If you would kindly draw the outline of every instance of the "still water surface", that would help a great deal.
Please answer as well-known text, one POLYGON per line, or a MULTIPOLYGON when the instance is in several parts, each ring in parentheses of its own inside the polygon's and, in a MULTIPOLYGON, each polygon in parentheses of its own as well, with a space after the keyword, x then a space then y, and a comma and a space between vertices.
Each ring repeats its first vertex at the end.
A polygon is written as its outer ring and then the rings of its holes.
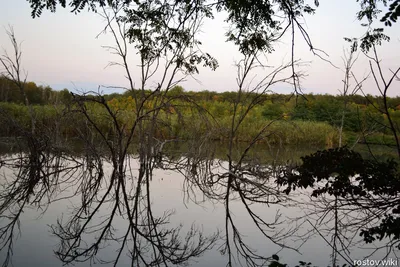
MULTIPOLYGON (((204 234, 212 234, 218 229, 223 230, 225 221, 225 208, 223 203, 205 199, 200 205, 186 199, 183 187, 184 179, 183 175, 173 171, 155 169, 151 186, 153 209, 155 214, 160 215, 167 210, 173 210, 174 214, 170 220, 172 225, 184 224, 184 229, 194 223, 202 229, 204 234)), ((49 225, 53 224, 62 216, 68 213, 75 200, 79 199, 62 200, 52 204, 43 214, 39 210, 26 209, 21 219, 21 234, 16 241, 14 249, 13 266, 18 267, 33 266, 31 267, 63 266, 52 252, 57 248, 59 240, 50 234, 49 225)), ((237 226, 245 237, 246 241, 260 254, 264 256, 270 256, 277 253, 280 257, 282 262, 292 266, 297 265, 300 260, 312 263, 316 266, 326 266, 330 265, 331 246, 319 235, 315 234, 303 244, 296 236, 290 237, 284 241, 286 245, 293 247, 300 247, 298 252, 288 249, 282 250, 264 237, 256 230, 249 217, 240 202, 236 201, 232 203, 231 209, 237 226)), ((220 253, 219 248, 224 241, 220 240, 212 250, 206 252, 200 257, 189 262, 189 266, 211 266, 226 266, 227 256, 220 253)), ((275 217, 278 210, 282 213, 282 218, 302 216, 305 211, 299 207, 291 207, 255 205, 254 209, 267 220, 271 220, 275 217)), ((350 253, 353 260, 362 259, 372 250, 353 248, 350 253)), ((115 248, 109 247, 100 251, 100 257, 104 260, 115 258, 115 248)), ((314 230, 310 225, 305 224, 300 227, 299 234, 303 234, 314 230)), ((126 255, 117 266, 130 266, 130 260, 126 255)), ((279 226, 277 230, 293 227, 293 222, 279 226)), ((381 259, 383 252, 369 259, 381 259)), ((76 266, 89 266, 88 262, 74 264, 76 266)), ((201 192, 196 193, 197 198, 202 200, 201 192)), ((4 253, 0 253, 0 261, 4 260, 4 253)), ((302 199, 299 195, 297 200, 302 199)), ((110 266, 106 264, 101 266, 110 266)))

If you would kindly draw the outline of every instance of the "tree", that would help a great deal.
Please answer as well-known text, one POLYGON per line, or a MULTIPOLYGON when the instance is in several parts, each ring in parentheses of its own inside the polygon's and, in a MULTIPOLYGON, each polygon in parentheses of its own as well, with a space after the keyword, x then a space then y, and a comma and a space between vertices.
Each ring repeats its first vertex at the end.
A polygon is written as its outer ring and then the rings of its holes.
POLYGON ((184 92, 184 88, 181 86, 178 85, 174 87, 169 90, 169 95, 174 96, 178 96, 183 94, 184 92))
POLYGON ((271 119, 275 119, 281 117, 283 113, 282 106, 282 104, 280 103, 269 103, 265 105, 264 104, 264 108, 262 112, 262 115, 267 118, 271 119))
POLYGON ((295 106, 292 114, 291 115, 292 119, 297 120, 315 120, 315 115, 313 111, 310 106, 312 105, 312 104, 311 100, 305 100, 301 99, 303 100, 298 101, 295 106))
MULTIPOLYGON (((327 230, 333 237, 332 247, 334 251, 333 264, 336 264, 337 254, 351 262, 345 252, 354 244, 354 237, 360 235, 366 243, 372 243, 376 241, 384 241, 387 245, 378 247, 371 255, 381 248, 390 251, 395 248, 400 249, 400 230, 399 225, 400 204, 399 200, 400 192, 400 177, 398 163, 400 159, 400 150, 398 137, 400 129, 397 123, 394 119, 388 103, 388 91, 394 83, 400 81, 398 75, 400 68, 394 69, 388 77, 384 76, 376 48, 372 46, 373 54, 369 56, 371 73, 381 96, 379 103, 374 103, 370 97, 365 96, 375 110, 387 119, 383 122, 377 122, 391 134, 396 144, 397 156, 389 159, 381 159, 375 156, 368 146, 372 159, 364 159, 360 154, 345 147, 319 151, 308 156, 302 157, 302 163, 291 169, 277 179, 278 184, 285 186, 284 192, 289 194, 293 191, 311 188, 313 202, 306 204, 315 207, 312 214, 320 218, 318 224, 322 224, 326 220, 327 230), (348 233, 352 238, 348 239, 343 233, 348 233), (326 216, 331 212, 335 213, 333 217, 326 216), (333 220, 334 226, 328 223, 333 220), (342 247, 340 251, 337 242, 342 247)), ((345 77, 344 92, 348 90, 348 81, 345 77)), ((355 89, 362 91, 357 82, 355 89)), ((343 116, 340 124, 343 125, 343 116)))
MULTIPOLYGON (((129 87, 123 89, 131 92, 133 101, 132 120, 124 120, 124 114, 119 107, 112 107, 101 94, 85 95, 73 95, 74 111, 82 115, 87 123, 89 135, 83 132, 81 137, 88 148, 88 157, 94 158, 98 169, 95 173, 95 177, 80 180, 83 187, 89 186, 80 207, 75 210, 75 215, 68 220, 53 226, 52 232, 59 237, 61 246, 56 254, 63 263, 71 263, 82 260, 95 260, 98 255, 98 248, 112 241, 119 247, 113 261, 116 266, 120 261, 122 252, 126 248, 131 258, 131 264, 137 266, 166 266, 172 264, 184 264, 213 246, 217 235, 203 236, 200 230, 192 226, 185 237, 182 237, 182 226, 168 226, 171 212, 167 211, 161 217, 153 213, 151 183, 153 169, 163 164, 163 144, 176 140, 159 140, 156 132, 166 125, 164 113, 171 108, 180 109, 173 104, 175 99, 186 99, 180 92, 168 98, 168 92, 187 76, 198 72, 197 65, 203 64, 213 69, 217 65, 211 56, 196 49, 196 34, 202 19, 210 14, 200 1, 195 3, 181 2, 172 7, 170 2, 138 2, 135 9, 129 9, 122 3, 115 2, 108 9, 102 8, 102 15, 107 23, 106 30, 114 37, 115 45, 106 48, 120 57, 110 65, 122 67, 125 71, 129 87), (134 88, 134 74, 128 65, 131 50, 136 50, 140 56, 140 82, 138 87, 134 88), (107 219, 95 227, 90 226, 96 219, 96 211, 110 204, 114 207, 107 215, 107 219), (114 224, 118 217, 126 222, 125 235, 117 237, 114 224), (111 175, 104 175, 102 165, 105 158, 110 158, 113 171, 111 175), (98 112, 91 112, 89 106, 94 106, 100 110, 103 118, 111 127, 104 129, 98 119, 98 112), (157 72, 161 73, 161 78, 155 87, 148 89, 149 79, 157 72), (96 238, 86 246, 85 239, 87 233, 97 233, 96 238), (131 155, 129 151, 137 140, 137 155, 131 155), (133 159, 138 162, 139 170, 135 171, 131 166, 133 159), (89 216, 84 216, 87 207, 96 207, 89 210, 89 216), (90 135, 97 137, 96 141, 91 140, 90 135)), ((193 103, 188 98, 185 102, 189 105, 193 103)))
MULTIPOLYGON (((21 214, 27 206, 36 206, 38 209, 47 205, 43 203, 50 203, 59 183, 60 173, 69 168, 64 168, 61 162, 64 158, 61 154, 62 148, 57 135, 58 134, 57 127, 52 128, 48 127, 38 127, 37 119, 37 115, 31 103, 42 100, 40 90, 34 83, 26 83, 27 75, 23 69, 22 62, 22 51, 12 27, 7 32, 13 48, 12 56, 5 50, 4 55, 0 56, 0 62, 5 70, 3 74, 6 81, 14 86, 19 92, 27 112, 30 123, 23 123, 2 107, 0 109, 0 119, 3 124, 12 129, 15 134, 15 142, 19 150, 14 157, 8 158, 1 161, 0 168, 6 169, 19 164, 19 171, 10 176, 10 180, 4 179, 0 193, 0 247, 6 251, 3 266, 7 266, 11 263, 13 251, 13 245, 18 234, 21 214)), ((61 117, 54 118, 57 122, 61 120, 61 117)))
MULTIPOLYGON (((164 266, 187 263, 191 259, 200 255, 215 244, 218 233, 205 236, 193 225, 183 237, 182 226, 168 226, 171 210, 158 216, 153 213, 151 183, 153 169, 163 163, 163 147, 166 142, 175 140, 157 140, 157 131, 165 125, 165 112, 171 108, 179 109, 173 102, 179 98, 201 114, 202 110, 191 100, 180 94, 167 98, 168 92, 189 75, 197 73, 199 64, 215 69, 218 64, 210 55, 199 50, 196 35, 203 18, 210 15, 208 8, 200 1, 196 3, 180 2, 171 7, 171 2, 139 2, 134 10, 127 9, 123 3, 113 2, 107 9, 103 6, 102 15, 107 23, 105 30, 114 36, 115 46, 105 47, 118 56, 120 60, 109 64, 124 68, 129 86, 123 89, 130 91, 134 102, 131 119, 127 121, 119 108, 111 105, 104 96, 95 92, 67 97, 68 91, 62 91, 63 99, 67 105, 65 118, 79 118, 83 118, 83 126, 76 129, 83 145, 83 156, 75 158, 68 148, 60 146, 58 132, 44 133, 45 127, 36 127, 34 122, 28 128, 33 130, 23 135, 28 144, 27 149, 20 151, 19 158, 11 157, 1 161, 0 168, 13 168, 18 165, 19 171, 14 172, 5 181, 0 192, 0 246, 8 251, 3 267, 10 263, 21 214, 27 206, 42 208, 52 203, 59 193, 58 186, 73 186, 73 196, 80 196, 81 204, 73 208, 72 215, 65 219, 61 219, 51 226, 52 233, 59 238, 60 245, 55 253, 61 262, 68 264, 80 261, 98 262, 98 251, 111 242, 118 245, 113 262, 116 266, 125 252, 129 254, 132 266, 164 266), (140 57, 140 88, 134 88, 133 74, 128 63, 131 50, 136 50, 140 57), (161 72, 161 78, 155 87, 148 89, 149 79, 157 72, 161 72), (117 219, 123 219, 126 227, 122 236, 115 228, 117 219), (134 141, 138 141, 137 155, 130 154, 134 141), (104 165, 108 162, 112 169, 111 173, 105 172, 104 165), (130 164, 136 159, 140 170, 135 170, 130 164), (99 216, 104 210, 107 216, 99 216)), ((6 70, 10 80, 19 87, 29 109, 31 104, 26 96, 26 81, 21 79, 21 55, 14 33, 9 33, 10 38, 14 45, 15 59, 5 56, 0 59, 6 70)), ((6 119, 13 119, 6 113, 6 119)))
MULTIPOLYGON (((314 6, 308 4, 303 0, 280 0, 276 1, 250 0, 226 0, 208 3, 204 2, 201 4, 209 7, 214 6, 218 12, 223 10, 228 13, 227 21, 231 23, 232 27, 226 33, 228 40, 232 41, 239 46, 240 50, 244 53, 249 53, 258 49, 266 51, 272 51, 274 42, 282 36, 285 32, 290 31, 292 35, 292 42, 294 38, 295 27, 301 33, 306 43, 315 54, 320 55, 313 45, 305 29, 298 20, 306 14, 313 14, 319 5, 319 0, 314 0, 314 6)), ((392 26, 397 20, 400 15, 400 0, 357 0, 360 5, 360 11, 357 12, 357 17, 362 23, 365 18, 368 22, 361 24, 367 27, 366 33, 360 38, 360 47, 366 52, 374 45, 380 44, 384 40, 389 40, 389 37, 385 35, 383 27, 377 28, 370 27, 374 21, 378 19, 379 14, 384 11, 384 15, 378 20, 386 26, 392 26)), ((30 3, 32 10, 32 17, 39 17, 45 8, 55 13, 57 6, 65 8, 67 4, 71 7, 71 11, 76 13, 86 8, 96 12, 103 7, 112 5, 122 3, 127 7, 140 1, 132 0, 26 0, 30 3)), ((181 2, 180 0, 176 0, 175 3, 181 2)))
POLYGON ((73 98, 71 93, 70 93, 68 89, 65 88, 59 92, 59 101, 64 104, 67 104, 71 102, 72 98, 73 98))
POLYGON ((31 122, 31 130, 32 134, 35 134, 35 113, 30 103, 27 92, 27 82, 26 84, 27 76, 26 72, 24 77, 24 71, 22 67, 22 57, 21 44, 17 42, 14 31, 12 27, 7 30, 7 34, 14 50, 13 56, 10 56, 6 50, 4 55, 0 56, 0 62, 5 71, 1 74, 8 80, 18 89, 21 96, 22 96, 22 100, 25 105, 29 110, 29 114, 31 122))

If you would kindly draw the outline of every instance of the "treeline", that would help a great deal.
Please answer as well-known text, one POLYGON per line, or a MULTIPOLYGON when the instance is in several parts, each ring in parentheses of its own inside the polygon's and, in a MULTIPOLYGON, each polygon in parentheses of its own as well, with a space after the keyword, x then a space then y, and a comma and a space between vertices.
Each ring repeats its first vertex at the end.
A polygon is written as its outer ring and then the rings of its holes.
MULTIPOLYGON (((378 106, 383 105, 383 100, 381 96, 363 95, 351 95, 344 97, 325 94, 306 94, 300 97, 284 94, 267 94, 260 97, 258 104, 264 105, 263 116, 267 118, 273 118, 280 115, 289 116, 293 119, 316 121, 338 121, 337 116, 332 116, 339 110, 343 109, 343 104, 346 100, 348 104, 348 109, 354 112, 358 108, 362 111, 366 110, 373 112, 372 104, 378 106)), ((72 99, 72 95, 68 89, 59 90, 55 90, 48 86, 37 85, 33 82, 26 82, 24 89, 30 104, 41 105, 61 103, 66 104, 72 99)), ((197 92, 191 91, 186 91, 182 86, 176 86, 168 91, 168 95, 172 97, 180 96, 183 94, 198 102, 234 103, 237 99, 237 92, 218 92, 205 90, 197 92)), ((0 102, 7 102, 21 104, 25 102, 18 87, 10 80, 3 76, 0 76, 0 102)), ((104 97, 107 101, 114 99, 122 99, 130 96, 134 97, 135 93, 142 93, 138 90, 134 90, 123 93, 117 93, 105 94, 104 97)), ((387 97, 387 104, 393 112, 400 110, 400 97, 387 97)), ((248 93, 248 99, 252 99, 257 93, 248 93)), ((150 94, 152 90, 146 90, 145 93, 150 94)), ((356 130, 354 127, 350 126, 350 129, 356 130)), ((354 118, 349 119, 354 121, 354 118)))
MULTIPOLYGON (((307 94, 300 96, 296 96, 284 94, 267 94, 261 96, 257 101, 257 111, 263 118, 271 120, 276 119, 283 119, 287 121, 299 121, 324 122, 335 127, 339 127, 343 121, 343 126, 345 131, 354 132, 369 131, 386 133, 385 120, 386 116, 381 111, 386 103, 392 118, 400 125, 400 97, 388 97, 384 100, 381 96, 363 95, 352 95, 346 96, 323 94, 307 94)), ((204 107, 214 116, 218 118, 230 115, 232 103, 236 102, 238 96, 237 92, 224 92, 220 93, 206 90, 198 92, 189 91, 187 92, 180 86, 176 86, 167 93, 171 97, 175 97, 181 95, 185 95, 204 107)), ((116 93, 104 96, 108 100, 116 99, 116 101, 120 101, 129 97, 134 97, 135 92, 128 92, 121 94, 116 93)), ((248 104, 246 100, 251 101, 256 95, 256 93, 248 93, 246 98, 242 99, 244 105, 248 104)))
MULTIPOLYGON (((355 95, 346 97, 329 95, 317 95, 309 94, 298 97, 281 94, 267 94, 257 98, 256 106, 249 113, 239 130, 240 134, 236 141, 250 141, 267 124, 272 123, 267 132, 268 137, 265 142, 284 144, 306 144, 318 146, 334 146, 338 143, 339 127, 343 127, 343 139, 345 143, 366 142, 365 138, 360 138, 360 133, 366 134, 373 143, 391 143, 393 138, 385 135, 387 131, 385 115, 378 111, 384 103, 381 97, 355 95)), ((238 97, 237 92, 227 92, 219 93, 211 91, 202 91, 198 92, 186 91, 180 86, 176 86, 167 92, 167 98, 172 99, 160 110, 162 122, 158 125, 158 137, 166 139, 178 138, 183 139, 197 138, 206 134, 213 140, 225 140, 229 138, 228 130, 231 124, 233 106, 238 97)), ((52 132, 59 132, 63 137, 68 138, 76 136, 86 128, 83 119, 72 112, 68 113, 73 96, 67 89, 57 91, 49 87, 38 86, 32 82, 26 82, 24 90, 30 104, 34 105, 35 121, 52 132)), ((0 108, 3 118, 3 125, 0 136, 9 136, 18 135, 18 131, 12 124, 18 123, 29 127, 29 111, 24 105, 23 98, 17 86, 4 77, 0 77, 0 108), (7 116, 13 119, 4 120, 7 116)), ((143 94, 141 90, 132 90, 121 94, 117 93, 108 94, 101 97, 107 104, 127 126, 135 119, 136 99, 137 94, 143 94)), ((93 103, 86 106, 98 120, 98 125, 106 132, 112 132, 110 121, 103 106, 93 103)), ((393 97, 385 100, 395 124, 400 126, 400 97, 393 97)), ((242 99, 239 108, 243 108, 255 99, 256 93, 247 93, 242 99)), ((145 102, 145 108, 150 110, 154 104, 151 97, 145 102)), ((146 90, 145 94, 150 95, 152 91, 146 90)), ((95 98, 100 96, 88 95, 95 98)))
MULTIPOLYGON (((64 89, 60 91, 54 90, 49 86, 36 85, 36 83, 32 82, 26 82, 24 85, 24 90, 30 104, 37 105, 46 105, 61 104, 59 103, 65 104, 69 102, 72 97, 68 89, 64 89)), ((0 76, 0 102, 5 102, 21 104, 25 101, 20 89, 18 87, 14 82, 3 76, 0 76)))

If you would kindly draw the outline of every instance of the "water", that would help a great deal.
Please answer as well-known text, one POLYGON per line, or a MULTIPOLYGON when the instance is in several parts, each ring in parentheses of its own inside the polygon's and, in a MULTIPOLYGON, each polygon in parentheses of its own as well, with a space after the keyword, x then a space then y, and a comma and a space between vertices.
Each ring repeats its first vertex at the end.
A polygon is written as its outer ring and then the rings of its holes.
MULTIPOLYGON (((204 235, 211 235, 219 231, 221 239, 216 242, 211 250, 206 251, 203 255, 188 262, 189 266, 226 266, 229 256, 221 254, 220 249, 224 242, 225 216, 225 207, 223 202, 208 199, 196 187, 190 196, 197 199, 196 203, 188 199, 185 185, 185 177, 180 173, 171 170, 155 169, 150 183, 153 214, 160 216, 167 211, 175 212, 170 220, 170 226, 183 225, 183 232, 188 231, 191 225, 194 224, 199 227, 204 235)), ((299 260, 310 262, 316 266, 327 266, 331 264, 330 256, 332 249, 320 234, 316 233, 311 225, 305 222, 301 225, 296 233, 281 240, 282 244, 299 250, 283 249, 260 234, 240 200, 231 200, 230 209, 235 226, 243 236, 245 242, 258 252, 257 254, 267 257, 278 254, 282 262, 292 266, 297 265, 299 260), (311 232, 310 236, 304 244, 297 238, 311 232)), ((15 242, 13 260, 13 266, 17 267, 32 266, 62 266, 61 262, 55 257, 54 251, 58 248, 59 239, 50 233, 50 225, 54 225, 59 217, 67 218, 73 206, 79 203, 79 196, 64 200, 61 200, 51 204, 45 212, 27 207, 21 217, 21 234, 15 242)), ((277 212, 282 214, 281 220, 282 224, 275 227, 271 232, 288 231, 299 223, 288 219, 302 216, 306 212, 301 204, 296 205, 296 200, 304 204, 307 199, 307 192, 298 196, 288 203, 270 205, 252 204, 251 209, 268 222, 273 222, 277 212)), ((103 260, 112 260, 115 256, 117 247, 111 241, 109 246, 99 251, 98 255, 103 260)), ((353 248, 350 255, 354 261, 367 256, 370 250, 358 248, 353 248)), ((114 226, 122 232, 126 227, 126 223, 118 218, 114 226)), ((118 266, 130 266, 129 256, 123 255, 118 266)), ((133 175, 137 175, 138 165, 137 160, 131 160, 133 175)), ((107 215, 111 206, 107 206, 99 212, 98 220, 103 215, 107 215)), ((2 171, 6 177, 10 177, 15 170, 10 169, 2 171)), ((379 259, 385 254, 382 252, 368 259, 379 259)), ((75 266, 89 266, 89 262, 75 263, 75 266)), ((68 195, 73 188, 69 188, 59 196, 68 195)), ((110 167, 105 164, 106 174, 112 171, 110 167)), ((4 260, 5 255, 3 251, 0 255, 0 261, 4 260)), ((241 266, 237 258, 232 265, 241 266)), ((227 164, 223 161, 217 169, 222 168, 227 164)), ((113 266, 108 263, 103 266, 113 266)), ((329 241, 329 236, 324 237, 329 241)), ((340 263, 346 263, 342 259, 340 263)), ((243 257, 240 262, 244 263, 243 257)), ((394 254, 389 256, 395 258, 394 254)))

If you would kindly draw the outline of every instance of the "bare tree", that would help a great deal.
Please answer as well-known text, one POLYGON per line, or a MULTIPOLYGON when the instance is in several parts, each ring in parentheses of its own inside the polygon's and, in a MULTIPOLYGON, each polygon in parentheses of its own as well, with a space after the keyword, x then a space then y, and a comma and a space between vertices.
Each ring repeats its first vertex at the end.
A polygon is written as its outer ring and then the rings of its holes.
MULTIPOLYGON (((339 147, 335 149, 320 151, 302 158, 303 163, 293 169, 288 169, 286 173, 277 180, 279 184, 288 186, 284 191, 289 194, 293 190, 303 190, 310 198, 309 202, 302 203, 303 209, 308 211, 300 220, 306 218, 315 230, 332 248, 332 265, 337 264, 340 258, 352 265, 351 247, 366 248, 370 242, 375 244, 367 258, 383 251, 383 258, 389 257, 391 253, 397 252, 400 247, 398 222, 399 190, 398 167, 394 160, 383 161, 375 156, 370 148, 372 160, 364 159, 360 154, 345 147, 339 147), (326 236, 332 236, 331 240, 327 240, 326 236)), ((388 97, 389 89, 393 86, 400 69, 391 72, 389 78, 385 78, 380 60, 375 47, 372 48, 373 55, 369 56, 371 75, 381 96, 380 102, 374 103, 369 97, 365 96, 371 105, 381 114, 385 115, 386 121, 380 124, 393 135, 393 139, 396 141, 399 129, 389 110, 388 97)), ((355 79, 357 90, 363 91, 358 87, 359 83, 355 79)))
MULTIPOLYGON (((201 0, 195 3, 166 1, 149 4, 145 2, 128 6, 122 3, 116 3, 103 10, 107 25, 105 30, 111 32, 116 42, 116 47, 107 47, 119 56, 123 63, 112 63, 124 67, 135 102, 133 121, 126 121, 120 111, 109 104, 102 95, 93 92, 80 95, 74 94, 74 100, 69 109, 69 116, 84 116, 85 128, 78 131, 84 145, 83 156, 73 157, 58 153, 50 142, 42 144, 43 136, 33 131, 28 139, 31 143, 25 157, 2 159, 2 167, 17 168, 20 172, 15 176, 10 176, 1 193, 0 212, 4 221, 10 220, 0 231, 2 247, 8 246, 8 254, 3 266, 10 264, 13 242, 21 213, 26 206, 41 206, 53 203, 59 194, 60 188, 66 187, 71 192, 67 197, 80 197, 81 201, 68 218, 60 218, 52 228, 52 233, 60 239, 60 245, 56 252, 57 257, 65 264, 82 261, 103 262, 98 253, 106 244, 113 243, 117 245, 115 258, 111 260, 114 266, 120 263, 121 256, 127 253, 131 258, 131 266, 164 266, 184 263, 210 249, 216 240, 217 233, 206 237, 193 225, 185 236, 182 232, 182 226, 167 227, 172 211, 159 215, 153 214, 151 188, 152 171, 158 163, 158 152, 163 149, 156 139, 158 129, 163 123, 162 113, 172 106, 178 108, 166 92, 185 77, 198 71, 196 65, 201 64, 215 68, 218 63, 209 55, 201 52, 197 47, 198 43, 194 36, 201 24, 201 19, 209 14, 201 0), (134 88, 134 75, 129 66, 130 42, 140 54, 141 85, 139 89, 134 88), (161 73, 161 79, 155 89, 149 92, 147 88, 150 79, 156 72, 161 73), (124 233, 120 236, 115 229, 116 222, 122 219, 125 223, 124 233), (129 154, 134 142, 139 142, 138 157, 129 154), (105 118, 112 126, 105 130, 99 122, 105 118), (111 173, 104 169, 107 164, 111 166, 111 173), (137 173, 132 165, 139 162, 137 173), (165 67, 161 69, 161 63, 165 63, 165 67)), ((13 71, 20 73, 20 50, 16 45, 17 62, 3 60, 13 67, 9 73, 22 90, 24 82, 13 71)), ((197 107, 193 101, 183 96, 178 96, 185 104, 197 107)))
POLYGON ((368 75, 359 81, 353 72, 354 65, 358 60, 358 55, 356 55, 357 49, 357 42, 353 40, 353 42, 351 45, 350 51, 346 52, 345 53, 343 60, 344 67, 344 71, 343 88, 339 91, 341 96, 343 97, 343 107, 341 113, 342 113, 340 122, 339 131, 339 147, 341 147, 343 143, 343 130, 345 122, 346 113, 348 112, 349 97, 354 96, 362 90, 362 86, 364 82, 368 79, 368 75))
MULTIPOLYGON (((343 106, 341 110, 341 115, 339 129, 339 140, 338 147, 342 147, 343 143, 343 132, 346 118, 346 114, 348 111, 349 97, 356 95, 362 88, 362 83, 369 77, 365 77, 359 82, 353 72, 353 68, 359 57, 356 55, 358 43, 354 40, 353 40, 349 51, 345 52, 343 57, 344 71, 343 88, 339 92, 343 99, 343 106), (355 82, 354 86, 351 82, 355 82)), ((343 234, 346 230, 340 228, 341 224, 340 216, 338 208, 338 199, 336 195, 332 207, 330 207, 332 203, 326 199, 321 202, 327 204, 326 210, 332 209, 333 215, 334 227, 333 233, 331 239, 332 255, 332 266, 336 266, 338 261, 337 258, 341 251, 347 252, 349 244, 341 239, 343 238, 348 239, 343 234)), ((359 141, 357 140, 354 145, 359 141)))
POLYGON ((227 162, 214 159, 207 156, 209 150, 205 141, 196 147, 199 153, 193 153, 189 159, 184 159, 178 169, 186 176, 185 185, 185 191, 188 198, 196 201, 201 198, 195 197, 199 190, 208 199, 223 202, 225 209, 224 244, 220 251, 228 255, 228 266, 233 266, 237 263, 244 264, 248 266, 263 266, 272 260, 272 254, 277 251, 262 253, 253 249, 246 239, 242 231, 238 226, 232 213, 233 203, 240 203, 251 220, 253 226, 261 235, 281 249, 297 249, 286 245, 284 239, 296 232, 297 226, 284 229, 280 228, 285 221, 279 212, 272 218, 266 218, 253 208, 258 205, 267 207, 271 206, 288 207, 295 202, 282 193, 273 181, 281 171, 279 166, 267 166, 260 164, 259 159, 249 157, 249 152, 261 141, 266 140, 275 133, 269 129, 274 120, 263 126, 256 135, 251 137, 251 141, 241 150, 236 148, 235 143, 239 136, 241 130, 252 109, 262 103, 265 96, 274 85, 281 83, 291 83, 292 79, 290 72, 292 63, 279 66, 269 71, 267 66, 262 64, 263 53, 259 51, 250 55, 246 55, 237 65, 238 71, 237 82, 238 86, 237 98, 233 104, 231 122, 229 129, 225 129, 228 135, 227 152, 227 162), (252 75, 257 67, 268 73, 255 82, 252 75))
MULTIPOLYGON (((84 165, 73 157, 63 153, 65 151, 58 136, 59 132, 55 132, 45 127, 37 127, 36 114, 26 94, 26 83, 27 75, 23 72, 21 46, 18 42, 12 26, 7 32, 12 45, 14 57, 10 56, 6 50, 0 60, 4 70, 3 75, 17 87, 23 97, 31 123, 27 124, 0 108, 0 119, 10 127, 16 136, 17 152, 13 155, 8 155, 0 160, 1 177, 2 181, 0 195, 0 249, 6 251, 5 258, 1 266, 9 266, 12 260, 14 242, 19 233, 20 219, 25 209, 31 207, 45 212, 49 204, 57 201, 57 196, 67 187, 76 182, 77 169, 84 165)), ((62 120, 61 115, 54 120, 62 120)))
POLYGON ((389 89, 393 86, 393 82, 399 81, 398 76, 400 70, 400 66, 395 70, 390 70, 391 74, 389 77, 385 77, 382 67, 380 59, 377 52, 376 46, 372 46, 372 56, 366 55, 370 60, 369 63, 371 73, 377 89, 383 101, 378 105, 372 102, 370 98, 364 94, 365 97, 368 101, 379 113, 384 115, 387 119, 387 123, 381 126, 385 129, 389 131, 395 141, 397 153, 400 159, 400 142, 398 137, 400 128, 397 124, 393 119, 388 102, 388 97, 389 89))
MULTIPOLYGON (((119 249, 113 264, 118 264, 123 251, 129 252, 132 266, 164 266, 183 263, 211 248, 217 236, 204 237, 202 233, 193 226, 184 239, 181 238, 181 226, 166 228, 171 212, 167 211, 163 216, 157 217, 153 212, 151 190, 152 171, 161 162, 158 154, 162 148, 157 139, 157 131, 163 124, 162 114, 167 109, 174 105, 174 98, 167 97, 167 91, 184 78, 177 78, 177 74, 181 72, 184 76, 197 72, 196 64, 203 63, 214 68, 217 64, 209 55, 199 54, 194 34, 198 31, 202 18, 206 12, 200 2, 192 4, 186 3, 170 3, 166 1, 158 3, 141 3, 129 7, 122 4, 111 5, 109 9, 103 8, 103 16, 107 23, 105 30, 111 32, 116 42, 116 47, 106 47, 119 56, 122 61, 110 64, 124 67, 130 88, 125 88, 133 94, 135 113, 133 121, 125 122, 119 110, 112 107, 101 95, 93 96, 89 95, 75 96, 76 110, 85 116, 91 130, 100 139, 113 170, 109 176, 104 174, 100 165, 95 177, 88 177, 84 192, 85 198, 70 220, 53 225, 53 232, 61 239, 61 246, 57 253, 60 259, 66 263, 83 260, 95 260, 99 248, 109 241, 118 244, 119 249), (134 88, 134 75, 130 68, 128 54, 130 50, 129 42, 138 50, 140 57, 140 85, 138 89, 134 88), (110 134, 101 129, 93 113, 89 109, 90 105, 100 106, 105 112, 106 119, 111 122, 112 130, 110 134), (113 225, 117 216, 127 221, 125 235, 115 236, 113 225), (92 227, 98 212, 111 200, 112 208, 104 220, 92 227), (147 91, 149 80, 156 74, 161 74, 161 79, 153 90, 147 91), (97 233, 98 238, 90 245, 82 246, 87 233, 97 233), (138 157, 128 155, 134 141, 139 142, 138 157), (139 169, 136 175, 132 168, 132 160, 139 162, 139 169), (163 69, 161 63, 165 64, 163 69)), ((99 155, 103 161, 104 152, 99 151, 99 144, 90 146, 89 155, 99 155)), ((186 103, 191 103, 189 98, 186 103)))
POLYGON ((6 49, 0 59, 1 64, 5 70, 1 73, 6 77, 13 83, 14 83, 19 90, 24 100, 25 105, 28 107, 31 121, 31 130, 33 135, 35 132, 35 114, 33 109, 25 92, 25 86, 27 78, 27 73, 25 73, 22 67, 22 55, 21 44, 17 41, 14 30, 10 25, 9 28, 6 32, 12 45, 13 51, 13 56, 9 55, 6 49))

